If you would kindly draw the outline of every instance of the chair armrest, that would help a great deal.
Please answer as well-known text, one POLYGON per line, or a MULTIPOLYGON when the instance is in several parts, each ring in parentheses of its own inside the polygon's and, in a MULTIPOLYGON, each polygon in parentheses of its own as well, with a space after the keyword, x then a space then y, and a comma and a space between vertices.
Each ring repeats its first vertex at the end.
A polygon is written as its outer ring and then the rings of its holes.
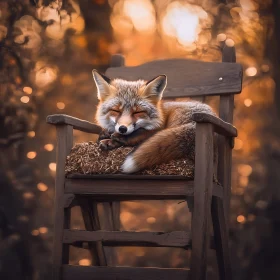
POLYGON ((214 129, 215 132, 224 136, 233 137, 237 137, 237 130, 234 126, 229 123, 226 122, 219 118, 209 114, 205 113, 194 113, 193 116, 193 121, 197 122, 198 123, 210 123, 213 125, 214 129))
POLYGON ((93 123, 83 120, 70 116, 62 114, 53 114, 55 115, 51 115, 47 116, 46 122, 53 125, 69 125, 73 127, 74 129, 89 133, 98 134, 101 132, 102 128, 99 126, 93 123))

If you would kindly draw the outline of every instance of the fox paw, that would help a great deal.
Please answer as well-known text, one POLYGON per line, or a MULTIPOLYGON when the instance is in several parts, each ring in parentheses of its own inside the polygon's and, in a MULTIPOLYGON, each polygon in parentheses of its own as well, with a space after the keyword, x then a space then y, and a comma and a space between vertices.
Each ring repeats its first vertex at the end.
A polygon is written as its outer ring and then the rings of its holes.
POLYGON ((120 144, 116 142, 111 139, 104 139, 99 142, 99 147, 100 149, 105 151, 114 149, 120 147, 120 144))
POLYGON ((99 133, 99 137, 97 141, 99 144, 102 140, 106 139, 110 139, 111 137, 111 136, 107 130, 102 130, 100 134, 99 133))
POLYGON ((122 166, 121 167, 122 172, 125 173, 134 173, 138 171, 139 171, 139 169, 136 163, 134 157, 133 159, 133 155, 129 155, 125 160, 122 166))
POLYGON ((112 134, 111 137, 112 140, 118 142, 123 145, 125 145, 127 143, 127 139, 126 136, 120 134, 115 132, 115 133, 112 134))

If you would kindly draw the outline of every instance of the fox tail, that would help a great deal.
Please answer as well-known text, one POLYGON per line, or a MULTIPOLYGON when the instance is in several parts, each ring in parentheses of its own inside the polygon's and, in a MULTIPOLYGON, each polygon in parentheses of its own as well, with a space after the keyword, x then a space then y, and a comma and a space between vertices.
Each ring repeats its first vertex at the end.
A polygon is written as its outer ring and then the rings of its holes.
POLYGON ((195 152, 195 122, 167 129, 160 131, 140 145, 132 154, 128 155, 124 162, 122 166, 122 171, 125 173, 134 173, 140 170, 148 168, 162 163, 166 163, 174 159, 178 159, 183 157, 187 157, 194 160, 195 152))

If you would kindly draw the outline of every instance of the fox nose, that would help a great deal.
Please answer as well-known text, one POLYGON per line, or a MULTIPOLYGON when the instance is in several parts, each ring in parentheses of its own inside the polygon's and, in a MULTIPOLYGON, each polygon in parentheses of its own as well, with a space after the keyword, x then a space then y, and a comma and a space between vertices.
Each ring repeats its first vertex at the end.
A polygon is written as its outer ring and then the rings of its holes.
POLYGON ((127 127, 123 125, 119 127, 119 132, 122 133, 122 134, 127 132, 127 127))

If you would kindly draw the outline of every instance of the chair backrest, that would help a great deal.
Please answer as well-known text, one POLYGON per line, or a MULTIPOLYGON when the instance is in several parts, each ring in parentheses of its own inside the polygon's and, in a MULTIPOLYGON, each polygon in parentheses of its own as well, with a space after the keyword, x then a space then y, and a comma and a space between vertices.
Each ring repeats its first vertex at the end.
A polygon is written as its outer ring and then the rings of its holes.
POLYGON ((242 68, 240 64, 234 63, 206 62, 186 59, 170 59, 166 60, 157 60, 133 67, 121 66, 123 67, 111 67, 106 72, 107 75, 112 78, 122 78, 128 80, 135 80, 140 79, 149 80, 160 74, 164 74, 167 75, 168 83, 164 93, 164 98, 190 97, 216 95, 224 95, 240 93, 242 86, 242 68))

